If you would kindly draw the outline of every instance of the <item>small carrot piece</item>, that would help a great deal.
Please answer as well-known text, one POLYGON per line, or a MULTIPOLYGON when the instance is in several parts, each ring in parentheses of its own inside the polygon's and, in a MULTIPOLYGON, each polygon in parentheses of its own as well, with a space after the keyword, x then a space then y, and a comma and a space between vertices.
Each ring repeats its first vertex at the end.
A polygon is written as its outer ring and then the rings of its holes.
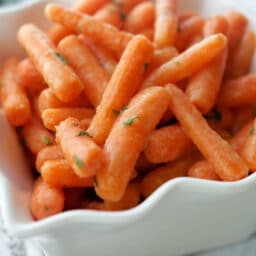
POLYGON ((172 46, 174 43, 176 39, 177 33, 178 19, 176 13, 177 4, 176 0, 156 0, 155 3, 156 12, 155 29, 154 41, 159 48, 164 47, 172 46))
POLYGON ((143 2, 145 2, 145 0, 113 0, 116 5, 119 6, 120 10, 120 12, 122 12, 124 16, 128 16, 126 15, 129 14, 130 11, 138 5, 143 2))
POLYGON ((145 36, 146 37, 151 41, 153 41, 154 36, 154 32, 153 28, 149 28, 147 29, 146 29, 140 32, 140 34, 145 36))
MULTIPOLYGON (((198 15, 195 11, 191 10, 183 10, 185 11, 180 11, 178 14, 178 18, 179 24, 180 24, 186 20, 192 18, 190 17, 198 16, 198 15)), ((179 28, 178 29, 179 31, 179 28)))
POLYGON ((188 77, 192 74, 195 73, 217 56, 224 48, 226 45, 226 37, 221 34, 217 34, 209 37, 203 40, 199 43, 194 45, 176 57, 167 62, 154 71, 144 82, 143 87, 148 87, 154 85, 164 85, 170 82, 176 82, 188 77))
POLYGON ((59 124, 56 128, 56 142, 60 147, 62 151, 65 158, 78 176, 85 178, 94 176, 99 169, 103 168, 105 163, 105 159, 101 148, 96 145, 92 139, 89 133, 85 131, 78 120, 74 118, 68 118, 59 124))
POLYGON ((49 109, 45 110, 42 114, 42 120, 45 127, 50 130, 55 131, 57 126, 63 121, 69 117, 73 117, 81 121, 81 120, 86 119, 92 119, 93 115, 94 115, 94 111, 93 109, 85 108, 55 108, 53 109, 49 109))
POLYGON ((96 58, 87 47, 86 48, 80 40, 76 36, 72 35, 65 38, 59 43, 58 48, 60 52, 67 60, 76 72, 80 78, 83 83, 85 93, 88 97, 89 101, 96 107, 100 102, 104 91, 110 78, 110 77, 107 73, 102 67, 99 62, 96 58))
POLYGON ((81 178, 75 174, 75 173, 66 160, 62 159, 58 159, 56 160, 51 160, 47 161, 42 165, 41 170, 41 174, 44 181, 45 182, 50 185, 54 187, 93 187, 93 179, 92 177, 86 178, 81 178))
POLYGON ((18 82, 16 78, 17 71, 18 61, 17 59, 11 58, 6 61, 2 69, 0 77, 0 97, 3 109, 4 112, 8 120, 11 124, 15 126, 19 126, 23 125, 27 123, 31 117, 31 109, 29 101, 24 89, 22 87, 18 82))
POLYGON ((103 145, 118 115, 122 110, 122 108, 128 103, 130 99, 138 90, 143 77, 145 67, 145 63, 149 63, 148 62, 153 53, 153 47, 150 41, 143 36, 138 35, 133 38, 128 45, 119 63, 116 68, 112 77, 106 89, 103 94, 101 102, 97 109, 96 113, 88 130, 98 144, 103 145))
POLYGON ((31 213, 34 218, 34 219, 39 220, 46 218, 59 213, 63 211, 64 209, 64 193, 62 189, 51 186, 46 183, 40 178, 35 182, 30 204, 31 213))
POLYGON ((139 157, 136 163, 135 168, 136 169, 138 173, 145 173, 153 170, 154 168, 155 170, 156 165, 152 163, 149 162, 146 158, 142 152, 139 157))
POLYGON ((166 163, 174 160, 180 157, 192 149, 193 145, 191 141, 184 132, 182 127, 179 125, 170 125, 159 129, 152 132, 149 137, 145 148, 144 150, 144 154, 147 160, 153 163, 166 163))
POLYGON ((166 88, 170 96, 170 107, 172 111, 184 129, 184 130, 207 160, 213 165, 217 174, 222 180, 227 181, 231 181, 240 180, 248 175, 248 168, 244 162, 240 157, 231 147, 228 143, 224 140, 214 131, 210 128, 206 121, 199 112, 193 105, 189 100, 189 98, 179 89, 173 85, 167 85, 166 88))
POLYGON ((160 120, 168 105, 168 96, 165 90, 161 87, 153 87, 142 91, 133 98, 128 107, 120 116, 115 123, 107 139, 103 149, 107 160, 107 165, 97 173, 96 178, 97 182, 95 186, 96 193, 105 200, 114 201, 119 201, 123 196, 138 158, 143 149, 147 138, 160 120))

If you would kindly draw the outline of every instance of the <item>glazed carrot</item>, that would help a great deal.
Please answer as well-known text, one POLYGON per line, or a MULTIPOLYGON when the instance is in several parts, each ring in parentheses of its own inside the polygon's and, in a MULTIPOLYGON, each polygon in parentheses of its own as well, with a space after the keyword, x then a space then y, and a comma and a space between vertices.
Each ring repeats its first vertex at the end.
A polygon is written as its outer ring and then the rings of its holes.
POLYGON ((180 177, 184 177, 187 176, 188 169, 198 158, 198 156, 193 155, 189 155, 173 162, 163 165, 148 173, 143 179, 141 183, 141 192, 144 198, 146 198, 150 195, 159 187, 166 182, 172 179, 180 177))
POLYGON ((59 124, 56 128, 56 143, 60 146, 62 151, 65 158, 78 176, 85 178, 94 176, 99 169, 103 168, 105 161, 102 150, 96 145, 90 136, 83 128, 78 120, 74 118, 68 118, 59 124))
POLYGON ((18 38, 20 43, 25 49, 38 71, 42 74, 44 79, 49 86, 53 92, 61 101, 68 102, 73 100, 81 93, 83 89, 83 85, 80 80, 74 72, 69 66, 67 62, 63 57, 58 51, 48 38, 41 30, 34 25, 30 24, 24 24, 19 30, 18 34, 18 38))
POLYGON ((75 36, 72 35, 65 38, 59 43, 58 48, 61 53, 67 60, 76 72, 80 78, 84 85, 84 89, 85 93, 92 104, 96 106, 100 103, 103 93, 108 82, 110 78, 106 71, 102 67, 99 62, 96 58, 87 47, 85 47, 81 41, 75 36))
POLYGON ((133 38, 129 43, 119 63, 116 68, 110 81, 106 89, 103 94, 101 102, 97 109, 96 113, 88 130, 98 144, 103 144, 105 141, 110 131, 112 126, 116 119, 118 114, 122 109, 123 106, 127 105, 130 99, 138 90, 141 84, 140 83, 143 77, 145 63, 147 63, 151 56, 153 52, 153 47, 150 41, 143 36, 139 35, 133 38))
POLYGON ((168 85, 166 88, 170 96, 170 107, 176 118, 178 119, 184 130, 207 160, 213 165, 217 174, 222 180, 227 181, 233 181, 238 180, 248 175, 248 168, 244 162, 240 157, 231 147, 228 143, 224 140, 214 131, 210 128, 205 120, 197 109, 193 105, 189 100, 189 98, 179 89, 173 85, 168 85))
POLYGON ((235 79, 224 82, 222 86, 219 94, 217 103, 219 106, 232 107, 238 107, 243 106, 254 103, 256 99, 256 74, 252 73, 235 79))
POLYGON ((152 163, 149 162, 146 158, 143 153, 139 156, 139 157, 136 163, 135 168, 136 169, 138 173, 145 173, 150 171, 154 169, 155 169, 156 165, 152 163))
POLYGON ((17 71, 20 85, 32 92, 32 93, 35 92, 41 91, 43 89, 47 86, 41 74, 38 72, 30 59, 27 58, 23 60, 18 64, 17 71))
POLYGON ((124 29, 132 33, 137 34, 149 28, 152 28, 154 23, 155 17, 155 11, 154 4, 151 2, 142 2, 133 8, 133 9, 129 14, 126 19, 124 25, 124 29))
POLYGON ((166 163, 174 160, 180 157, 191 150, 194 147, 191 141, 184 132, 182 127, 179 125, 169 125, 171 126, 166 126, 157 130, 153 131, 150 135, 147 142, 144 152, 145 157, 152 163, 166 163))
POLYGON ((181 52, 185 50, 198 35, 201 36, 202 34, 203 27, 205 23, 205 21, 203 17, 199 16, 191 16, 193 17, 187 19, 180 24, 178 28, 178 31, 177 36, 175 41, 175 45, 177 49, 181 52))
POLYGON ((159 48, 164 47, 172 46, 174 43, 176 39, 178 21, 176 13, 176 9, 177 5, 176 0, 156 0, 155 3, 156 12, 155 29, 154 41, 159 48))
POLYGON ((31 99, 30 97, 31 104, 32 114, 33 112, 40 121, 41 118, 41 113, 39 107, 39 99, 40 93, 38 93, 33 95, 32 95, 31 99))
POLYGON ((121 113, 120 117, 116 121, 104 146, 104 151, 107 161, 107 166, 99 171, 96 176, 97 184, 95 187, 96 193, 105 200, 115 201, 119 201, 123 196, 128 183, 135 166, 135 164, 146 142, 147 137, 153 130, 161 118, 161 117, 167 108, 168 102, 168 96, 165 90, 160 87, 153 87, 142 91, 135 96, 128 106, 127 110, 121 113))
POLYGON ((230 61, 228 67, 227 65, 226 73, 226 77, 231 78, 235 78, 247 74, 249 71, 253 60, 255 48, 255 34, 251 31, 247 31, 244 35, 239 45, 230 57, 230 61))
POLYGON ((229 30, 229 25, 227 19, 223 16, 219 15, 215 15, 207 20, 203 29, 204 38, 215 34, 221 33, 225 35, 227 35, 229 30))
POLYGON ((51 40, 53 44, 57 46, 60 41, 67 36, 71 34, 74 34, 74 31, 71 30, 62 25, 58 24, 54 24, 49 30, 47 33, 47 34, 51 40))
POLYGON ((192 74, 195 73, 217 56, 224 48, 226 44, 226 37, 220 34, 208 37, 199 43, 194 45, 176 57, 167 62, 154 71, 146 80, 144 83, 144 87, 155 85, 164 85, 169 82, 176 82, 188 77, 192 74))
POLYGON ((190 177, 202 179, 211 180, 220 181, 220 179, 218 175, 216 173, 212 164, 211 164, 207 161, 203 160, 198 162, 197 162, 190 167, 188 171, 188 176, 190 177))
POLYGON ((127 210, 132 208, 138 205, 140 200, 140 189, 138 184, 136 183, 132 183, 128 185, 126 190, 122 198, 117 202, 108 201, 98 202, 90 202, 87 208, 90 209, 97 210, 112 211, 116 211, 127 210))
MULTIPOLYGON (((180 11, 178 14, 178 18, 179 24, 180 24, 186 20, 192 18, 190 17, 198 16, 198 15, 195 11, 191 10, 183 10, 185 11, 180 11)), ((179 31, 179 28, 178 29, 179 31)))
POLYGON ((129 12, 139 4, 143 2, 145 2, 145 0, 113 0, 115 4, 119 6, 121 12, 125 13, 123 14, 125 15, 129 14, 129 12))
POLYGON ((154 32, 153 28, 149 28, 147 29, 146 29, 140 32, 140 34, 145 36, 146 37, 151 41, 153 41, 154 36, 154 32))
POLYGON ((39 220, 46 218, 61 212, 64 210, 64 193, 62 189, 60 188, 53 187, 44 182, 40 177, 35 183, 34 188, 31 199, 30 205, 31 213, 34 218, 34 219, 39 220))
POLYGON ((92 177, 88 178, 81 178, 77 176, 66 160, 62 159, 56 159, 58 160, 53 160, 47 161, 42 165, 41 170, 41 174, 44 181, 45 182, 50 185, 54 187, 93 187, 93 179, 92 177))
POLYGON ((212 128, 216 131, 215 132, 219 134, 220 136, 221 137, 225 140, 229 142, 230 142, 232 138, 232 134, 227 130, 223 128, 219 127, 214 127, 212 128))
POLYGON ((171 109, 167 109, 167 110, 162 117, 161 121, 160 121, 159 125, 163 125, 167 123, 174 117, 172 112, 169 110, 171 109))
POLYGON ((46 15, 51 21, 60 23, 61 24, 72 30, 73 28, 77 33, 81 33, 90 37, 97 43, 102 43, 103 46, 110 50, 111 50, 120 57, 127 44, 131 39, 132 35, 126 32, 120 31, 116 29, 116 28, 112 26, 107 24, 103 24, 92 17, 88 16, 88 15, 62 8, 61 6, 53 4, 49 4, 46 8, 46 15))
POLYGON ((48 131, 36 117, 33 117, 30 121, 30 122, 25 125, 23 129, 23 134, 26 144, 26 145, 33 154, 36 154, 44 148, 50 145, 55 144, 54 136, 48 131))
POLYGON ((17 72, 18 60, 14 58, 10 58, 5 62, 1 72, 0 83, 0 97, 3 109, 4 112, 8 120, 11 124, 15 126, 19 126, 23 125, 27 123, 31 117, 31 110, 29 100, 24 90, 18 83, 16 76, 17 72))
POLYGON ((117 28, 119 29, 122 27, 123 21, 124 18, 120 15, 120 11, 118 7, 118 6, 113 3, 109 3, 105 5, 95 13, 94 18, 99 21, 112 25, 117 28))
POLYGON ((53 160, 63 159, 63 155, 60 148, 56 145, 45 146, 41 151, 39 151, 36 157, 36 168, 39 173, 41 173, 41 168, 42 166, 46 161, 53 160))
POLYGON ((94 114, 94 110, 89 108, 55 108, 53 109, 49 109, 45 110, 42 114, 42 120, 45 127, 50 130, 55 131, 57 126, 63 121, 69 117, 73 117, 79 120, 88 119, 92 119, 92 118, 94 114))

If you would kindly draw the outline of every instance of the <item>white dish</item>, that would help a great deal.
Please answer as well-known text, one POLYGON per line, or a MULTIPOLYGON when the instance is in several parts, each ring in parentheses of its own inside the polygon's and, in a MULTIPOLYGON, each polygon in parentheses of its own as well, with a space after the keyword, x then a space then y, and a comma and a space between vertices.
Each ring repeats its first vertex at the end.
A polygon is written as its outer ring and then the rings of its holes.
MULTIPOLYGON (((236 242, 247 238, 256 231, 256 206, 255 202, 256 194, 256 174, 235 183, 221 183, 185 178, 174 179, 160 187, 151 197, 134 209, 116 213, 81 210, 65 212, 38 222, 32 220, 29 210, 29 202, 32 186, 32 181, 21 149, 14 132, 0 112, 0 200, 3 217, 10 232, 17 237, 29 239, 45 250, 46 255, 54 256, 83 255, 103 256, 136 255, 145 256, 166 255, 173 256, 203 250, 236 242)), ((30 1, 20 7, 7 8, 0 11, 0 50, 0 60, 9 55, 20 54, 20 50, 18 50, 15 35, 18 27, 25 22, 35 22, 44 26, 42 8, 46 1, 30 1)), ((236 5, 232 0, 179 0, 180 8, 194 9, 207 16, 224 12, 231 8, 243 11, 244 4, 239 7, 239 0, 236 5)), ((256 6, 253 14, 252 9, 246 11, 252 21, 256 12, 256 6)), ((252 69, 256 70, 256 58, 252 69)), ((255 20, 252 25, 256 31, 255 20)), ((249 5, 255 0, 248 0, 249 5)))

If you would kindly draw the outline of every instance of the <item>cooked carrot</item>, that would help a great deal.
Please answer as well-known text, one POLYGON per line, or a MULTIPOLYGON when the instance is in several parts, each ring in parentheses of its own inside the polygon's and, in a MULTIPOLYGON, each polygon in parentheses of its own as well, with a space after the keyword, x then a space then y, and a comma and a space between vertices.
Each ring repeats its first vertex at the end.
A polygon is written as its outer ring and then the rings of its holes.
POLYGON ((23 130, 23 134, 26 145, 33 154, 36 154, 44 148, 50 145, 55 144, 54 136, 48 131, 36 117, 34 117, 24 126, 23 130))
POLYGON ((64 210, 64 193, 62 189, 60 188, 53 187, 44 182, 40 177, 35 183, 34 188, 31 199, 30 205, 31 213, 34 218, 34 219, 39 220, 46 218, 61 212, 64 210))
POLYGON ((114 27, 107 24, 103 24, 92 17, 88 16, 88 15, 77 12, 63 8, 61 6, 53 4, 49 4, 46 8, 46 15, 51 21, 60 23, 61 24, 72 30, 74 30, 78 33, 82 33, 92 38, 95 42, 100 43, 107 48, 111 50, 120 57, 127 44, 132 38, 132 35, 126 32, 120 31, 114 27))
POLYGON ((169 125, 171 126, 166 126, 157 130, 153 131, 150 135, 147 142, 144 152, 145 157, 152 163, 166 163, 174 160, 180 157, 191 150, 194 147, 191 141, 184 132, 182 127, 179 125, 169 125))
POLYGON ((205 24, 203 31, 204 37, 207 37, 216 34, 221 33, 225 35, 227 35, 228 34, 229 26, 227 19, 223 16, 219 15, 217 15, 208 19, 205 24))
POLYGON ((197 162, 190 167, 188 171, 188 176, 190 177, 202 179, 211 180, 220 181, 220 179, 218 175, 216 173, 212 164, 207 161, 203 160, 198 162, 197 162))
POLYGON ((36 69, 31 60, 27 58, 26 58, 23 60, 18 64, 17 71, 20 85, 32 92, 32 93, 41 91, 43 89, 47 86, 42 76, 36 69))
POLYGON ((224 48, 226 44, 226 37, 220 34, 208 37, 201 42, 194 45, 176 57, 167 62, 154 71, 146 80, 144 83, 144 87, 155 85, 164 85, 170 82, 176 82, 188 77, 192 74, 195 73, 217 56, 224 48))
POLYGON ((205 120, 197 109, 193 105, 189 100, 189 98, 179 89, 173 85, 168 85, 166 88, 170 96, 170 107, 176 118, 177 118, 184 129, 185 133, 187 134, 207 160, 213 165, 217 174, 222 180, 227 181, 233 181, 238 180, 248 175, 248 168, 244 162, 240 157, 231 147, 228 143, 219 136, 216 132, 211 129, 205 120))
POLYGON ((149 162, 146 158, 142 152, 137 160, 135 167, 135 169, 136 169, 138 173, 145 173, 150 171, 156 168, 156 165, 152 163, 149 162))
POLYGON ((98 202, 93 202, 89 203, 88 208, 89 209, 97 210, 112 211, 116 211, 127 210, 132 208, 138 205, 140 201, 140 189, 138 184, 136 183, 132 183, 128 185, 126 190, 122 198, 117 202, 108 201, 98 202))
POLYGON ((84 188, 78 187, 80 188, 76 188, 72 187, 74 188, 64 188, 65 200, 65 210, 83 209, 84 204, 87 204, 87 200, 89 199, 88 192, 88 188, 84 188))
POLYGON ((55 131, 57 126, 63 121, 69 117, 73 117, 79 120, 88 119, 92 119, 93 115, 94 115, 94 111, 93 109, 85 108, 52 108, 54 109, 49 109, 45 110, 42 114, 42 120, 44 124, 45 127, 50 130, 55 131))
POLYGON ((96 193, 105 200, 115 201, 119 201, 122 197, 128 184, 132 171, 134 170, 135 164, 146 142, 147 137, 152 131, 160 120, 168 105, 168 96, 165 90, 160 87, 153 87, 142 91, 134 98, 132 100, 125 111, 121 113, 120 117, 116 121, 104 146, 104 152, 107 159, 107 166, 99 171, 96 176, 97 184, 95 187, 96 193))
POLYGON ((41 168, 43 164, 47 161, 52 160, 56 160, 63 159, 63 155, 59 146, 55 145, 45 146, 41 151, 39 151, 36 157, 36 168, 39 173, 41 173, 41 168))
POLYGON ((177 5, 176 0, 156 0, 155 3, 156 12, 155 27, 154 25, 155 29, 154 41, 159 48, 164 47, 172 46, 176 40, 177 32, 178 21, 176 13, 176 9, 177 5))
POLYGON ((219 106, 232 107, 239 107, 254 103, 256 99, 256 74, 252 73, 235 79, 224 82, 222 86, 219 94, 217 103, 219 106))
POLYGON ((130 12, 125 21, 124 25, 124 29, 132 33, 136 34, 140 33, 145 30, 153 27, 155 16, 155 10, 154 5, 153 3, 148 1, 149 2, 143 2, 134 7, 134 9, 130 12))
POLYGON ((91 138, 89 133, 85 131, 78 120, 74 118, 68 118, 59 124, 56 128, 56 143, 60 146, 62 151, 65 158, 78 176, 85 178, 94 176, 99 169, 103 168, 105 163, 105 159, 101 148, 97 146, 91 138))
POLYGON ((154 36, 154 32, 153 28, 150 28, 146 29, 141 32, 140 33, 140 34, 145 36, 146 37, 151 41, 153 41, 154 36))
POLYGON ((24 24, 19 30, 18 34, 18 38, 20 43, 24 48, 39 72, 42 74, 44 79, 49 86, 53 92, 61 101, 68 102, 73 100, 81 93, 83 89, 83 85, 80 80, 74 72, 69 66, 67 62, 64 58, 58 51, 46 35, 38 28, 34 25, 30 24, 24 24))
MULTIPOLYGON (((180 11, 178 14, 178 18, 179 24, 180 24, 186 20, 189 19, 194 16, 198 16, 198 15, 195 11, 191 10, 183 10, 185 11, 180 11)), ((178 29, 179 31, 179 28, 178 29)))
POLYGON ((214 127, 212 128, 216 131, 215 132, 219 134, 220 136, 221 137, 225 140, 229 142, 230 142, 232 138, 232 134, 227 130, 223 128, 219 127, 214 127))
POLYGON ((138 91, 145 69, 145 63, 149 63, 148 62, 153 52, 153 47, 150 41, 143 36, 139 35, 133 38, 128 45, 119 63, 116 68, 112 77, 106 89, 103 94, 101 102, 97 109, 96 113, 88 130, 98 144, 103 144, 105 141, 110 131, 112 126, 123 107, 127 104, 132 96, 138 91))
POLYGON ((61 53, 67 60, 76 72, 80 78, 84 85, 84 89, 85 93, 92 104, 96 106, 100 103, 103 93, 108 82, 110 78, 106 71, 102 67, 99 62, 96 58, 87 47, 85 47, 81 41, 75 36, 72 35, 65 38, 59 43, 58 48, 61 53))
POLYGON ((41 170, 41 174, 44 181, 45 182, 50 185, 56 187, 93 187, 93 179, 92 177, 86 178, 81 178, 77 176, 66 160, 62 159, 59 159, 55 160, 51 160, 47 161, 42 165, 41 170))
POLYGON ((205 21, 203 17, 199 16, 191 16, 193 17, 187 19, 180 24, 178 28, 178 31, 175 42, 175 45, 180 52, 185 50, 194 40, 198 35, 201 36, 202 34, 203 27, 205 23, 205 21))
POLYGON ((149 196, 158 188, 163 184, 168 181, 175 178, 188 176, 187 175, 188 169, 194 162, 198 160, 198 156, 192 154, 175 161, 159 167, 152 171, 147 174, 146 175, 143 179, 141 183, 141 192, 144 198, 146 198, 149 196))
POLYGON ((115 4, 119 6, 121 13, 122 11, 124 16, 128 14, 129 14, 129 12, 139 4, 146 1, 147 0, 113 0, 115 4))
POLYGON ((41 118, 41 114, 39 106, 39 99, 40 93, 36 93, 38 94, 34 94, 30 99, 31 103, 32 114, 33 112, 40 121, 41 118))
POLYGON ((29 100, 24 90, 18 82, 16 78, 18 62, 18 60, 14 58, 10 58, 5 62, 1 72, 0 79, 0 99, 2 104, 3 110, 8 120, 12 125, 17 126, 21 126, 27 123, 31 117, 31 109, 30 105, 29 100))
POLYGON ((74 31, 71 30, 60 24, 54 24, 49 30, 47 33, 47 34, 51 40, 53 44, 57 46, 60 41, 67 36, 71 34, 74 34, 74 31))

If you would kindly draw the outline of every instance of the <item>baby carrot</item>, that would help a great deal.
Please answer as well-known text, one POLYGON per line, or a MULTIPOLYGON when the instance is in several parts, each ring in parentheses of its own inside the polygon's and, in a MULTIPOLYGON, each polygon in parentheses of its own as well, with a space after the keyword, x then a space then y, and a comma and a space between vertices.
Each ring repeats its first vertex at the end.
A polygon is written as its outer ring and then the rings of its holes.
POLYGON ((31 199, 30 205, 31 213, 34 218, 34 219, 39 220, 46 218, 61 212, 64 210, 64 193, 62 189, 63 188, 58 188, 51 186, 46 183, 40 178, 35 182, 34 188, 31 199))
POLYGON ((244 162, 240 157, 231 147, 228 143, 224 140, 213 130, 209 126, 198 110, 197 110, 189 100, 189 98, 179 89, 173 85, 167 85, 166 88, 170 96, 170 107, 175 116, 179 121, 187 135, 188 135, 204 156, 213 166, 217 174, 222 180, 227 181, 232 181, 239 180, 244 177, 248 176, 248 168, 244 162))
POLYGON ((141 35, 137 35, 130 41, 119 63, 116 68, 110 81, 102 97, 100 104, 97 109, 96 113, 88 130, 98 144, 104 144, 105 141, 118 115, 122 109, 129 101, 132 96, 138 91, 145 69, 145 63, 147 63, 151 56, 153 52, 153 47, 151 43, 148 39, 141 35))
POLYGON ((167 62, 154 71, 145 81, 143 87, 146 87, 154 85, 164 85, 170 82, 176 82, 188 77, 192 74, 195 73, 217 56, 224 48, 226 45, 226 37, 221 34, 217 34, 209 37, 194 45, 176 57, 167 62))
POLYGON ((68 102, 73 100, 81 93, 83 89, 83 85, 80 80, 74 72, 69 66, 68 63, 62 55, 58 51, 46 35, 38 28, 34 25, 30 24, 24 24, 19 30, 18 34, 18 38, 20 43, 24 48, 39 72, 42 74, 44 79, 49 86, 53 92, 61 101, 68 102))
POLYGON ((102 67, 99 62, 96 58, 87 47, 84 46, 76 36, 72 35, 65 38, 59 43, 58 48, 60 52, 67 60, 76 72, 80 78, 83 83, 85 93, 92 104, 96 106, 100 103, 103 93, 108 82, 110 77, 107 73, 102 67))
POLYGON ((171 126, 166 126, 157 130, 153 131, 150 135, 147 142, 144 152, 145 157, 152 163, 166 163, 174 160, 180 157, 192 149, 193 145, 191 141, 184 132, 182 127, 179 125, 169 125, 171 126))
POLYGON ((45 110, 42 114, 42 120, 44 124, 45 127, 50 130, 55 131, 57 126, 63 121, 69 117, 73 117, 79 120, 88 119, 92 119, 93 115, 94 115, 94 111, 93 109, 85 108, 52 108, 54 109, 49 109, 45 110))
POLYGON ((154 41, 159 48, 164 47, 172 46, 174 43, 176 38, 177 32, 178 18, 177 20, 176 9, 177 5, 176 0, 156 0, 155 2, 156 14, 155 27, 154 25, 155 30, 154 41))
MULTIPOLYGON (((192 18, 190 17, 198 16, 198 15, 195 11, 191 10, 183 10, 185 11, 180 11, 178 14, 178 18, 179 24, 180 24, 186 20, 192 18)), ((178 29, 179 31, 179 28, 178 29)))
POLYGON ((119 6, 120 10, 120 12, 122 12, 124 16, 128 16, 126 15, 129 14, 130 11, 138 5, 143 2, 145 2, 145 0, 113 0, 114 3, 118 6, 119 6))
POLYGON ((146 37, 151 41, 153 41, 154 36, 154 32, 153 28, 149 28, 147 29, 146 29, 140 32, 140 34, 145 36, 146 37))
POLYGON ((56 143, 60 146, 62 151, 65 158, 78 176, 85 178, 94 176, 98 170, 102 168, 105 163, 105 159, 101 148, 96 145, 92 139, 89 133, 85 131, 78 120, 74 118, 68 118, 59 124, 56 128, 56 143))
POLYGON ((107 161, 107 165, 98 172, 96 176, 97 181, 95 187, 96 193, 105 200, 114 201, 119 201, 123 196, 135 166, 135 164, 146 142, 148 136, 159 122, 168 105, 168 96, 165 90, 161 87, 153 87, 142 91, 135 96, 128 106, 127 110, 121 113, 120 116, 115 123, 104 146, 104 151, 107 161))
POLYGON ((29 101, 24 89, 19 85, 16 77, 17 73, 18 59, 11 58, 5 62, 1 72, 0 79, 0 97, 3 109, 4 112, 8 120, 11 124, 15 126, 19 126, 23 125, 27 123, 31 117, 31 109, 29 101))
POLYGON ((44 181, 45 182, 50 185, 54 187, 93 187, 93 179, 92 177, 88 178, 81 178, 77 176, 66 160, 62 159, 59 159, 55 160, 51 160, 47 161, 42 165, 41 170, 41 174, 44 181))

